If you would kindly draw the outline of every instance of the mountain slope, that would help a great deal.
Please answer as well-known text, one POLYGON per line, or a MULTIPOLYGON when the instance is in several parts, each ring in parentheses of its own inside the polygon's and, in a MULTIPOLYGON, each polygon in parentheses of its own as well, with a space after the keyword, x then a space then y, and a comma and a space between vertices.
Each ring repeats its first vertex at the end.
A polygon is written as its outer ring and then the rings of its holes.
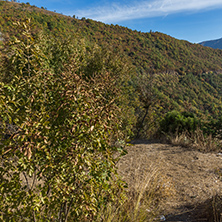
POLYGON ((221 116, 222 108, 222 50, 205 47, 199 44, 192 44, 186 41, 178 40, 167 35, 157 32, 144 33, 131 30, 125 27, 121 27, 117 25, 110 25, 83 18, 81 20, 71 17, 48 11, 43 8, 38 8, 29 4, 0 1, 0 32, 4 33, 5 37, 15 35, 16 31, 12 22, 27 18, 31 18, 34 27, 32 32, 40 32, 40 30, 51 36, 60 38, 62 40, 68 37, 85 39, 85 44, 90 45, 96 44, 104 48, 108 48, 126 58, 127 62, 135 68, 134 79, 132 85, 145 91, 145 93, 140 95, 149 95, 149 89, 154 88, 154 93, 153 98, 146 99, 142 98, 141 101, 152 102, 152 106, 148 112, 145 108, 148 104, 142 104, 138 113, 138 124, 149 129, 156 126, 161 118, 170 110, 188 111, 194 113, 202 119, 206 120, 212 118, 216 119, 221 116), (154 77, 156 82, 154 85, 148 76, 154 77), (145 81, 137 80, 142 76, 146 76, 145 81), (149 113, 144 120, 145 113, 149 113))
POLYGON ((34 23, 38 28, 43 30, 56 36, 61 36, 61 38, 65 38, 69 35, 78 35, 83 37, 89 41, 102 45, 107 44, 112 46, 127 56, 132 61, 134 65, 143 69, 147 72, 156 72, 168 70, 174 70, 180 73, 190 72, 199 73, 204 71, 221 70, 222 64, 222 51, 206 48, 198 44, 192 44, 186 41, 178 40, 167 35, 157 32, 143 33, 131 30, 127 28, 116 25, 108 25, 88 19, 81 18, 81 20, 56 13, 50 12, 44 9, 40 9, 34 6, 30 6, 29 4, 1 1, 0 6, 0 31, 4 33, 14 34, 13 21, 27 17, 31 17, 34 23))
POLYGON ((219 38, 221 39, 207 41, 201 42, 200 45, 210 47, 216 49, 222 49, 222 38, 219 38))

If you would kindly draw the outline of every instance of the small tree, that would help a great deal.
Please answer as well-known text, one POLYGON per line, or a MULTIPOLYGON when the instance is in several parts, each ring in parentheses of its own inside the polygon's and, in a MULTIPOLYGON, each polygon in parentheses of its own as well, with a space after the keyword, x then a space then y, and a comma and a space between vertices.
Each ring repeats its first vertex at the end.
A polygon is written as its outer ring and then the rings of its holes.
POLYGON ((155 74, 148 74, 142 73, 138 75, 137 82, 137 90, 139 95, 139 99, 141 104, 141 110, 139 110, 140 114, 138 118, 137 136, 135 137, 139 138, 140 137, 140 133, 143 128, 145 120, 149 113, 151 107, 156 103, 157 99, 155 87, 157 79, 155 78, 155 74))

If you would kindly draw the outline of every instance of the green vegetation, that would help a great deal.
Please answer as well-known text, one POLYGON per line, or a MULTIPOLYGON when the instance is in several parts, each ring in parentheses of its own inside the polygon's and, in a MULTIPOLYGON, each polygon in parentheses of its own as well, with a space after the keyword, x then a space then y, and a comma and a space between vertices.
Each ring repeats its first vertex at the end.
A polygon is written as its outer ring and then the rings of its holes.
POLYGON ((0 31, 6 34, 14 35, 15 31, 13 27, 13 22, 17 21, 25 17, 32 18, 32 22, 37 26, 36 31, 42 29, 55 36, 59 36, 65 39, 67 35, 71 35, 78 33, 89 42, 94 42, 101 46, 107 43, 115 49, 125 54, 132 63, 139 69, 143 68, 148 73, 153 72, 157 73, 161 71, 173 70, 183 74, 191 72, 198 74, 204 72, 221 70, 222 60, 222 51, 204 47, 198 44, 192 44, 188 42, 175 39, 167 35, 157 32, 144 33, 130 30, 130 29, 116 25, 108 25, 88 19, 79 19, 62 15, 57 13, 52 12, 29 5, 29 4, 1 1, 0 4, 0 31))
MULTIPOLYGON (((206 121, 211 121, 219 117, 222 109, 221 98, 222 93, 221 86, 222 74, 221 70, 222 64, 222 51, 204 47, 198 44, 192 44, 188 42, 175 39, 162 33, 155 32, 143 33, 131 30, 127 28, 116 25, 108 25, 88 19, 77 19, 76 16, 70 17, 38 8, 29 4, 1 1, 0 6, 1 13, 0 18, 0 30, 4 35, 5 40, 19 32, 13 28, 13 22, 18 21, 24 17, 31 18, 34 26, 33 33, 37 33, 42 31, 52 38, 67 39, 67 36, 84 39, 87 50, 91 48, 96 44, 104 49, 107 48, 114 53, 118 52, 123 62, 130 70, 131 79, 129 84, 131 88, 124 92, 132 108, 132 113, 123 105, 122 108, 126 108, 127 115, 125 115, 124 126, 129 135, 133 135, 148 137, 158 132, 159 123, 166 113, 170 111, 175 110, 182 112, 186 111, 194 113, 197 117, 206 121), (129 124, 133 125, 133 130, 129 129, 129 124), (135 89, 139 95, 132 98, 132 95, 136 95, 135 89), (134 117, 134 111, 137 111, 134 117)), ((97 60, 92 60, 84 72, 90 72, 91 68, 101 70, 101 65, 107 65, 110 70, 112 65, 108 62, 110 55, 103 51, 100 51, 99 59, 105 59, 102 64, 94 64, 97 60)), ((118 72, 120 68, 110 71, 118 72)), ((123 100, 122 104, 126 104, 123 100)))
POLYGON ((41 35, 34 35, 29 22, 19 22, 16 27, 20 32, 10 40, 5 42, 4 51, 1 56, 0 107, 1 141, 0 146, 0 176, 1 180, 0 187, 1 193, 0 197, 1 221, 23 221, 28 219, 32 221, 74 221, 87 221, 92 220, 107 203, 124 200, 124 194, 123 189, 125 185, 118 177, 116 170, 116 163, 119 157, 124 153, 123 146, 114 146, 115 141, 124 139, 123 117, 121 113, 122 99, 125 93, 121 93, 125 81, 122 75, 128 68, 122 68, 121 62, 115 54, 111 56, 111 52, 107 52, 107 57, 102 58, 100 53, 105 51, 97 47, 88 50, 83 41, 71 40, 63 41, 53 40, 41 35))
POLYGON ((175 111, 169 112, 168 112, 164 119, 161 121, 160 126, 160 130, 166 133, 173 133, 173 134, 177 133, 181 133, 184 131, 190 132, 194 132, 197 128, 199 126, 200 128, 200 121, 195 117, 193 113, 184 112, 182 113, 178 113, 180 112, 173 110, 175 111))

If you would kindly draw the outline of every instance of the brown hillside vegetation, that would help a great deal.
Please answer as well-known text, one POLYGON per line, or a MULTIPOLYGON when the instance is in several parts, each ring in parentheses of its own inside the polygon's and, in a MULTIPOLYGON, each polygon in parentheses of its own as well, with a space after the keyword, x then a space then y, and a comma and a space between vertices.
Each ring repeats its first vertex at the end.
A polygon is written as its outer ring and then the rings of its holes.
MULTIPOLYGON (((30 18, 32 25, 32 33, 42 33, 45 39, 56 39, 63 42, 69 39, 84 39, 84 43, 87 51, 96 45, 104 49, 109 49, 114 55, 118 54, 119 58, 125 61, 124 64, 132 70, 129 83, 133 91, 126 93, 129 95, 132 106, 136 107, 136 118, 137 120, 136 127, 141 128, 132 132, 145 137, 148 137, 158 129, 160 120, 164 117, 167 112, 172 110, 193 112, 198 118, 208 123, 220 119, 222 108, 222 83, 222 50, 217 50, 173 38, 171 36, 158 32, 151 31, 146 33, 140 32, 116 25, 110 25, 84 18, 80 19, 75 16, 72 17, 49 11, 43 7, 39 8, 28 3, 23 3, 0 1, 0 31, 5 39, 9 36, 14 37, 19 30, 14 27, 14 21, 22 21, 26 18, 30 18), (133 97, 139 94, 139 104, 133 97), (152 101, 152 106, 148 104, 152 101)), ((100 70, 95 70, 89 74, 96 74, 100 70)), ((97 68, 101 67, 98 62, 97 68)))
POLYGON ((73 36, 77 33, 91 43, 96 43, 101 46, 108 44, 128 57, 129 60, 139 69, 143 69, 147 72, 153 71, 157 72, 169 70, 175 70, 182 74, 189 72, 196 73, 200 73, 208 71, 214 71, 221 70, 222 61, 221 57, 222 51, 204 47, 198 44, 192 44, 186 41, 175 39, 168 35, 158 32, 152 32, 152 31, 145 33, 131 30, 131 29, 117 25, 110 25, 84 18, 79 19, 74 15, 73 17, 67 16, 41 8, 35 6, 28 3, 20 3, 0 1, 0 11, 2 12, 0 15, 0 31, 6 34, 14 35, 15 30, 13 27, 13 22, 26 18, 32 18, 32 22, 41 30, 43 30, 55 36, 60 36, 60 38, 65 38, 70 35, 73 36))
POLYGON ((218 153, 203 153, 193 149, 186 148, 179 146, 174 146, 157 142, 153 142, 142 140, 133 142, 134 145, 127 148, 128 154, 122 158, 118 165, 119 165, 119 172, 128 183, 129 185, 129 189, 137 189, 138 184, 142 184, 141 180, 151 173, 155 167, 165 179, 163 186, 170 188, 168 189, 169 195, 165 197, 161 204, 160 215, 162 215, 162 220, 169 221, 219 221, 219 212, 222 208, 218 205, 221 201, 218 202, 222 193, 221 189, 222 185, 221 173, 222 167, 222 156, 218 153))

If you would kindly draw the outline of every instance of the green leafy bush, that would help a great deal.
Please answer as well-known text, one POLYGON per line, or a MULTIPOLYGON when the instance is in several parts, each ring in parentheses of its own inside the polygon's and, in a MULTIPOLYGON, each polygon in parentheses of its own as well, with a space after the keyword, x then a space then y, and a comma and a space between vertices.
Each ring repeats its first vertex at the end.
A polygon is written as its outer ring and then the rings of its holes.
POLYGON ((200 121, 196 118, 194 114, 189 112, 181 112, 174 110, 169 112, 168 112, 164 118, 160 123, 160 128, 161 132, 170 133, 174 133, 172 134, 179 133, 179 134, 185 131, 190 132, 194 132, 200 124, 200 121))
POLYGON ((0 220, 8 221, 91 221, 100 209, 105 207, 107 202, 124 199, 123 188, 125 184, 117 177, 116 164, 120 155, 124 154, 123 146, 116 148, 113 144, 121 134, 120 128, 122 121, 121 108, 120 104, 121 90, 115 82, 110 70, 101 70, 87 79, 82 71, 82 64, 87 64, 85 58, 85 46, 77 47, 69 42, 50 44, 45 37, 33 35, 29 20, 24 23, 17 23, 17 28, 20 33, 11 41, 6 43, 5 50, 1 57, 0 100, 0 205, 0 220))

